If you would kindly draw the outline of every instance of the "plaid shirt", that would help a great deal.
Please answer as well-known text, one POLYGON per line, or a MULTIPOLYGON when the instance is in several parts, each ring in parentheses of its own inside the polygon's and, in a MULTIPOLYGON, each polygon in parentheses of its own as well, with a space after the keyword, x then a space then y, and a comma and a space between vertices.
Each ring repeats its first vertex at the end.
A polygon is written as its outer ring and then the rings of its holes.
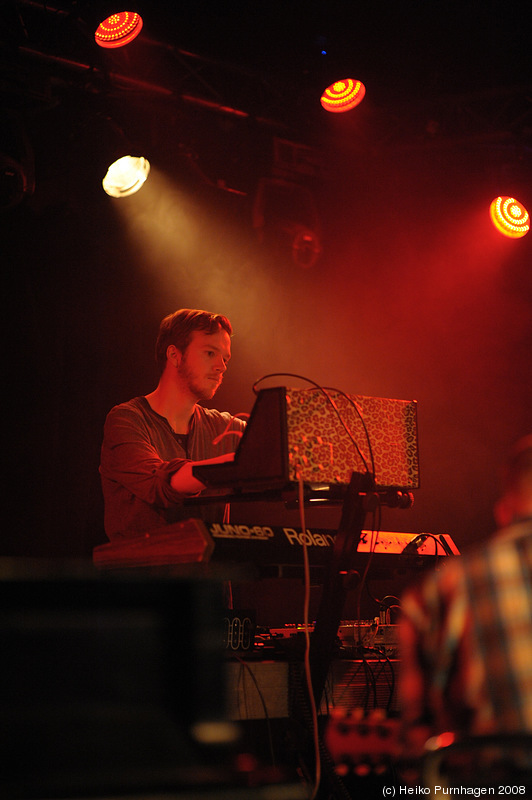
POLYGON ((427 723, 434 733, 450 730, 476 733, 532 731, 532 520, 527 520, 500 532, 477 552, 448 560, 440 570, 430 574, 419 586, 408 589, 403 598, 400 630, 401 662, 399 693, 403 716, 406 724, 427 723))

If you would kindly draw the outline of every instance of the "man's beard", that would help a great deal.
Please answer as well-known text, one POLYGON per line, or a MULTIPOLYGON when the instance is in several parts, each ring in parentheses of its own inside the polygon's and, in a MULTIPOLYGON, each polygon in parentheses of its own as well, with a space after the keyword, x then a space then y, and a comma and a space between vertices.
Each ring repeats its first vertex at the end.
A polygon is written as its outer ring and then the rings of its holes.
MULTIPOLYGON (((182 360, 178 368, 178 374, 180 378, 186 385, 191 394, 195 396, 197 400, 205 402, 211 400, 219 387, 220 383, 213 383, 212 388, 201 386, 197 377, 189 367, 185 355, 182 360)), ((205 382, 208 378, 204 378, 205 382)))

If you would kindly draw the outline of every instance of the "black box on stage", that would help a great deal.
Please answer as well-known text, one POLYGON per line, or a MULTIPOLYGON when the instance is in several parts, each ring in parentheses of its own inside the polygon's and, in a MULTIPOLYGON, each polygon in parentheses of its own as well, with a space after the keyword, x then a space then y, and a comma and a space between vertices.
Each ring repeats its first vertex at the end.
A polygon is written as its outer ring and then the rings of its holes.
POLYGON ((0 738, 3 766, 0 781, 0 796, 13 798, 100 797, 115 793, 171 790, 187 782, 197 766, 202 771, 202 750, 193 734, 199 730, 221 740, 232 725, 227 723, 221 628, 223 619, 222 584, 215 581, 150 578, 133 574, 109 577, 83 570, 67 572, 19 569, 0 564, 0 649, 4 676, 0 684, 3 723, 0 738))

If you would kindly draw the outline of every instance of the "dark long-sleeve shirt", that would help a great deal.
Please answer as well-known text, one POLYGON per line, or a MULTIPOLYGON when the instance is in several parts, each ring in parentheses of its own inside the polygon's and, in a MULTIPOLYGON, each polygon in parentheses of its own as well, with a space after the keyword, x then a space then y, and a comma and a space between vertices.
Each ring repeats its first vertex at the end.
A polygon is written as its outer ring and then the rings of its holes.
POLYGON ((183 505, 184 496, 171 487, 171 476, 188 460, 199 461, 232 452, 237 448, 245 423, 227 412, 196 406, 192 419, 186 443, 172 429, 167 420, 152 409, 145 397, 141 396, 116 406, 107 415, 101 452, 100 472, 105 506, 104 521, 106 533, 110 540, 160 529, 164 525, 194 516, 213 521, 220 512, 218 506, 208 505, 191 509, 183 505), (221 436, 215 445, 214 440, 221 436))

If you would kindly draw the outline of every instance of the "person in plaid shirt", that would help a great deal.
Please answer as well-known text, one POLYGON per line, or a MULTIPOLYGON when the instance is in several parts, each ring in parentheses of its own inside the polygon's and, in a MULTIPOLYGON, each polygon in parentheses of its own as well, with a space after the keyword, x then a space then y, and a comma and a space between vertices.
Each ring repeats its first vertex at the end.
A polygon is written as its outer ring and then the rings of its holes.
POLYGON ((502 495, 494 510, 498 530, 487 542, 461 557, 449 558, 441 569, 433 571, 417 586, 410 587, 403 595, 400 627, 401 669, 398 689, 403 721, 410 730, 417 728, 419 741, 446 731, 474 734, 532 732, 532 434, 519 441, 511 453, 503 473, 502 495))

